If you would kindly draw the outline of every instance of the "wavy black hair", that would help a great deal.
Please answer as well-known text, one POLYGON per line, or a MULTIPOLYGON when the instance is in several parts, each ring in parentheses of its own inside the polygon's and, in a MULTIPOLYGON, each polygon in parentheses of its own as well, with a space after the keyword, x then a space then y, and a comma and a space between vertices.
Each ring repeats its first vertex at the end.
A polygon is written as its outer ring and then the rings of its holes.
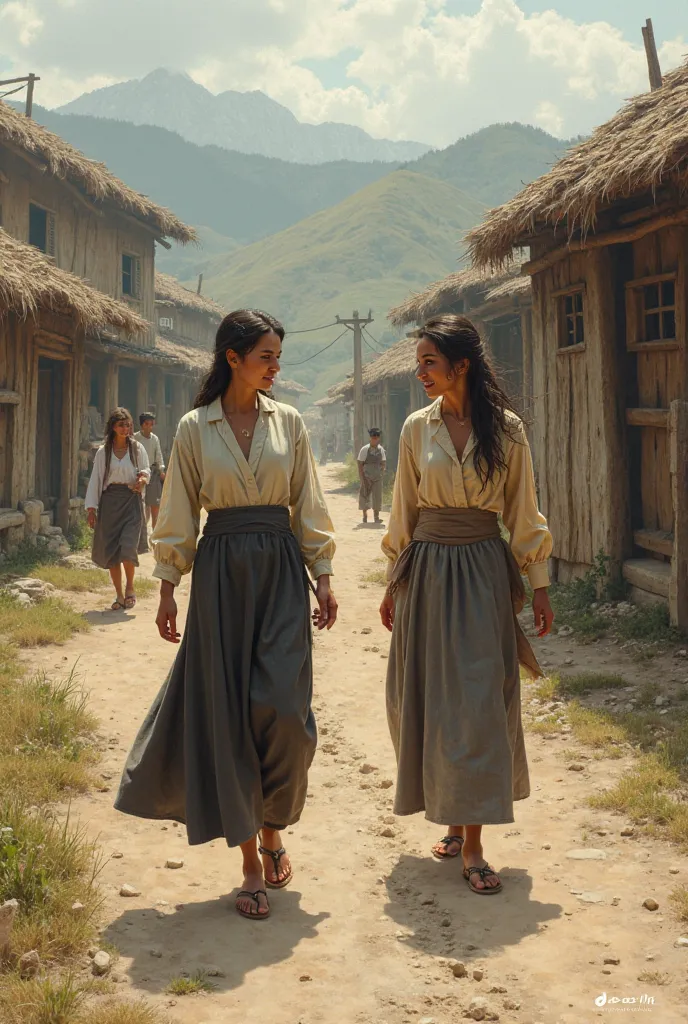
POLYGON ((194 403, 194 409, 209 405, 226 391, 231 381, 232 371, 227 358, 228 349, 234 350, 241 359, 254 349, 263 335, 272 331, 283 341, 285 334, 285 328, 277 319, 262 311, 251 309, 242 309, 230 313, 222 320, 216 335, 213 364, 202 384, 194 403))
POLYGON ((466 316, 448 314, 431 317, 417 332, 418 338, 430 340, 453 367, 465 358, 469 363, 467 379, 470 398, 472 427, 477 439, 473 457, 475 469, 481 481, 483 490, 499 473, 506 470, 505 437, 513 438, 513 431, 507 419, 506 412, 516 413, 513 404, 498 380, 496 372, 476 326, 466 316))

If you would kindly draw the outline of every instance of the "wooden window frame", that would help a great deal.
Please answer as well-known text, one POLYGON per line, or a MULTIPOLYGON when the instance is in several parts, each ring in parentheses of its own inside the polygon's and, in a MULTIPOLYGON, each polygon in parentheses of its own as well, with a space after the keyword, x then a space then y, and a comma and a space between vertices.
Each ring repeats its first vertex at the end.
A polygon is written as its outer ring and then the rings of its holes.
POLYGON ((580 283, 552 292, 552 298, 557 302, 557 350, 559 354, 572 354, 586 352, 586 287, 584 283, 580 283), (581 295, 581 312, 574 311, 574 318, 581 321, 583 334, 583 340, 570 345, 563 343, 568 336, 567 321, 570 315, 566 313, 565 306, 566 299, 581 295))
POLYGON ((648 340, 644 337, 647 311, 644 304, 646 287, 655 285, 661 286, 664 282, 671 281, 674 286, 674 306, 662 306, 660 297, 660 305, 656 309, 660 316, 660 331, 662 327, 662 313, 673 309, 675 329, 679 313, 678 298, 678 274, 673 272, 650 276, 626 282, 626 311, 627 333, 626 342, 628 351, 642 352, 647 351, 671 351, 679 349, 681 345, 677 337, 648 340))
POLYGON ((140 302, 142 297, 142 259, 140 255, 123 249, 120 255, 120 290, 123 301, 131 301, 140 302), (124 290, 124 263, 123 263, 125 256, 132 260, 132 282, 133 292, 129 293, 124 290))
POLYGON ((46 213, 46 249, 38 251, 44 251, 44 253, 56 261, 57 253, 56 226, 56 213, 48 207, 43 204, 30 199, 29 202, 29 217, 31 206, 46 213))

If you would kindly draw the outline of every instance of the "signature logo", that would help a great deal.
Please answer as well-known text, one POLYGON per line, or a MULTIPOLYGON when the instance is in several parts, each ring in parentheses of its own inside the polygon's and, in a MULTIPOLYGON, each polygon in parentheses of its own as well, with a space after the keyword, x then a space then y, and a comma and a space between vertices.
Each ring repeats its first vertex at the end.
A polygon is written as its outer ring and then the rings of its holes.
POLYGON ((655 997, 645 994, 637 996, 621 996, 609 995, 605 992, 597 996, 594 1000, 595 1005, 601 1008, 606 1006, 614 1009, 633 1010, 645 1010, 651 1008, 655 1002, 655 997))

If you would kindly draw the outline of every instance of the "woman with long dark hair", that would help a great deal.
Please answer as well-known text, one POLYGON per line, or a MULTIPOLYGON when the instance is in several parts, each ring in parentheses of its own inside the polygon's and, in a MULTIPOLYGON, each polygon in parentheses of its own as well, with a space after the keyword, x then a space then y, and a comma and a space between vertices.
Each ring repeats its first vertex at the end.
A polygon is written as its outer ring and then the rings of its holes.
POLYGON ((85 499, 88 523, 94 531, 92 559, 97 566, 109 570, 117 598, 111 607, 113 611, 132 609, 136 603, 134 585, 138 556, 148 550, 147 533, 141 493, 150 478, 149 462, 145 448, 132 437, 133 423, 131 415, 127 409, 118 406, 111 414, 106 427, 104 444, 97 451, 85 499), (122 585, 122 567, 126 578, 125 590, 122 585))
POLYGON ((308 771, 316 748, 316 728, 311 708, 312 673, 308 570, 313 578, 318 606, 312 617, 318 629, 333 627, 338 608, 330 587, 334 541, 332 524, 322 495, 306 430, 298 411, 267 398, 279 368, 284 329, 271 315, 253 310, 239 310, 226 316, 217 333, 214 361, 191 412, 182 418, 174 443, 153 542, 157 577, 162 579, 157 624, 162 639, 179 644, 174 588, 194 566, 186 629, 173 668, 139 732, 125 768, 116 805, 119 810, 146 818, 176 820, 186 825, 189 844, 202 844, 221 837, 242 850, 244 877, 235 908, 246 919, 265 920, 270 911, 265 888, 282 889, 292 879, 292 868, 279 832, 298 821, 305 803, 308 771), (208 511, 202 539, 198 542, 201 509, 208 511))
POLYGON ((533 609, 539 636, 549 632, 553 619, 547 591, 551 535, 538 509, 531 457, 524 427, 498 382, 475 326, 464 316, 445 315, 432 318, 418 331, 417 375, 433 404, 409 416, 402 430, 391 517, 382 548, 389 560, 389 585, 380 609, 383 624, 393 632, 387 679, 388 720, 398 763, 395 813, 403 815, 424 811, 429 821, 448 827, 447 833, 432 849, 438 860, 462 856, 464 877, 474 893, 489 895, 502 891, 501 880, 482 855, 482 826, 513 822, 513 802, 529 796, 529 780, 521 719, 519 662, 534 677, 542 673, 516 617, 526 599, 520 573, 527 574, 534 592, 533 609), (510 536, 508 545, 500 533, 499 514, 510 536))

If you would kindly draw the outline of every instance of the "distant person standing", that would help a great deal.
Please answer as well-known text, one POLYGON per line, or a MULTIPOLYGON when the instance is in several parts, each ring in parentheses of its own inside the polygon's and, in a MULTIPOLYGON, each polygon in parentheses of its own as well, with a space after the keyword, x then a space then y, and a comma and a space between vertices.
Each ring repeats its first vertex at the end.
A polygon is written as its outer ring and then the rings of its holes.
POLYGON ((382 503, 382 485, 384 473, 386 469, 386 453, 381 444, 381 431, 377 428, 371 428, 369 432, 370 442, 360 450, 357 461, 360 481, 359 500, 359 509, 363 515, 363 524, 368 522, 368 510, 373 509, 375 523, 381 523, 380 514, 382 503))
POLYGON ((139 415, 140 431, 133 436, 143 446, 147 453, 151 472, 150 481, 145 490, 145 514, 147 523, 152 520, 153 530, 157 523, 163 485, 165 478, 165 465, 160 440, 152 431, 156 424, 155 415, 151 412, 144 412, 139 415))

